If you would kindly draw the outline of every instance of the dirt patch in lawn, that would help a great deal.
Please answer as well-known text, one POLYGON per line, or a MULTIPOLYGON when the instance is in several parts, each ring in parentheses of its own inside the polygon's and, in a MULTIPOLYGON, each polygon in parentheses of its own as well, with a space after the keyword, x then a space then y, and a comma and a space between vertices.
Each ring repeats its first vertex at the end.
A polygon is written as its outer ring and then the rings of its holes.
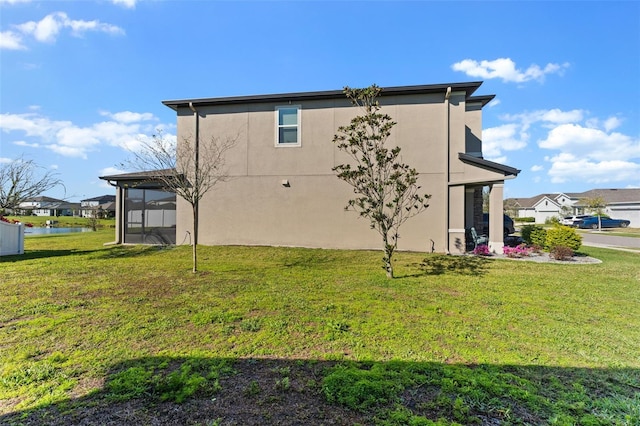
POLYGON ((160 401, 156 398, 136 398, 121 402, 109 402, 102 391, 77 399, 28 412, 16 412, 0 417, 0 425, 49 425, 53 426, 72 425, 154 425, 158 426, 189 425, 338 425, 372 424, 371 414, 350 410, 328 402, 322 395, 321 377, 324 370, 334 364, 323 362, 241 359, 233 363, 233 373, 220 379, 220 390, 211 395, 204 396, 197 394, 181 403, 160 401))

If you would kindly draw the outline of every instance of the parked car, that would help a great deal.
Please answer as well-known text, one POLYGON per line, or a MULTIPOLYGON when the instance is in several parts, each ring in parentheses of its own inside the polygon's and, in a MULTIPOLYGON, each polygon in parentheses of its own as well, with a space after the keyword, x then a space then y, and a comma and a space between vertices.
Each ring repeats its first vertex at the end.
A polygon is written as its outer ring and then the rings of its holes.
MULTIPOLYGON (((629 220, 618 219, 614 219, 606 217, 600 217, 601 227, 604 228, 614 228, 618 227, 625 228, 631 224, 629 220)), ((579 228, 588 229, 598 229, 598 217, 594 216, 590 216, 581 220, 577 225, 579 228)))
POLYGON ((571 216, 567 216, 560 220, 560 224, 568 226, 577 226, 579 222, 586 218, 593 216, 591 215, 575 215, 571 216))
MULTIPOLYGON (((503 223, 504 231, 504 236, 509 235, 515 233, 514 220, 504 213, 504 219, 503 223)), ((483 223, 485 232, 488 234, 489 226, 489 214, 484 212, 483 217, 483 223)))

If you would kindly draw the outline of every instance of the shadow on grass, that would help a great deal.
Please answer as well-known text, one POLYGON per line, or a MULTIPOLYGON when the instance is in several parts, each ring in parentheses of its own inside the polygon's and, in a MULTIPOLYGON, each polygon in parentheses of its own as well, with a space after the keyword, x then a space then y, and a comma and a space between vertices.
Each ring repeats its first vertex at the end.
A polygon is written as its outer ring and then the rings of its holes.
POLYGON ((170 250, 176 246, 164 245, 115 245, 99 251, 99 258, 104 258, 108 259, 115 258, 128 258, 147 255, 150 254, 170 250))
MULTIPOLYGON (((227 425, 385 424, 389 425, 442 423, 495 425, 506 424, 568 424, 631 425, 640 423, 640 370, 631 368, 601 369, 530 366, 444 364, 429 362, 352 362, 276 359, 238 359, 195 357, 151 357, 130 360, 111 367, 102 385, 83 396, 43 405, 33 410, 11 412, 0 417, 0 423, 10 425, 70 425, 139 424, 172 425, 178 424, 227 425)), ((6 376, 1 384, 12 386, 6 376)), ((9 405, 0 403, 0 407, 7 411, 9 405)), ((28 385, 35 387, 42 384, 35 382, 28 385)))
POLYGON ((25 253, 21 255, 0 256, 0 263, 11 262, 17 262, 27 260, 58 257, 91 255, 95 258, 115 258, 134 257, 151 254, 151 253, 169 249, 170 246, 114 246, 107 248, 103 248, 92 250, 77 250, 71 249, 59 250, 55 249, 49 250, 25 250, 25 253))
POLYGON ((0 258, 0 263, 9 262, 16 262, 26 260, 68 256, 83 255, 97 251, 95 250, 90 250, 86 251, 80 250, 26 250, 24 254, 18 255, 4 256, 0 258))
POLYGON ((450 273, 453 274, 468 275, 472 276, 483 275, 487 272, 488 268, 492 261, 491 259, 477 256, 432 254, 427 256, 419 265, 420 269, 423 270, 425 275, 441 275, 450 273))

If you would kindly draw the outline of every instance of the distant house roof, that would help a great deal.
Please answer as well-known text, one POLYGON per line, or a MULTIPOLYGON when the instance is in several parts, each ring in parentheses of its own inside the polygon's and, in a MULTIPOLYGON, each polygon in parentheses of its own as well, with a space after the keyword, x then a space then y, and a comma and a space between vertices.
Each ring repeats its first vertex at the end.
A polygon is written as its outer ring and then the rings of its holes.
POLYGON ((609 204, 628 203, 640 203, 640 188, 628 188, 624 189, 593 189, 579 194, 575 194, 577 199, 601 197, 609 204))
POLYGON ((565 196, 573 200, 577 201, 576 205, 580 205, 580 200, 586 198, 602 197, 607 204, 630 203, 640 203, 640 188, 633 188, 629 189, 593 189, 579 193, 546 193, 527 198, 511 198, 519 208, 532 208, 543 199, 546 197, 552 200, 556 200, 562 196, 565 196))
POLYGON ((46 196, 38 196, 36 197, 32 197, 25 200, 25 202, 34 202, 57 203, 61 203, 65 201, 58 199, 46 196))
POLYGON ((99 205, 99 209, 107 211, 115 211, 116 209, 116 205, 115 201, 111 202, 107 202, 99 205))
MULTIPOLYGON (((187 108, 191 105, 204 106, 239 104, 315 100, 338 99, 346 99, 343 90, 333 90, 329 91, 321 91, 275 94, 242 96, 230 97, 206 98, 171 100, 161 102, 176 111, 181 107, 187 108)), ((380 96, 423 94, 446 92, 449 87, 454 91, 465 91, 467 99, 470 101, 480 102, 484 105, 493 99, 493 95, 470 97, 479 88, 482 83, 481 81, 474 82, 441 84, 386 87, 382 89, 380 96)))
POLYGON ((550 198, 548 199, 554 200, 558 194, 552 194, 546 193, 548 194, 540 194, 533 197, 525 198, 513 198, 510 200, 514 200, 519 207, 524 208, 532 208, 542 200, 545 198, 550 198))
POLYGON ((116 198, 115 195, 101 195, 103 196, 92 197, 94 198, 84 199, 80 201, 82 202, 97 201, 103 203, 109 202, 111 201, 115 201, 116 198))

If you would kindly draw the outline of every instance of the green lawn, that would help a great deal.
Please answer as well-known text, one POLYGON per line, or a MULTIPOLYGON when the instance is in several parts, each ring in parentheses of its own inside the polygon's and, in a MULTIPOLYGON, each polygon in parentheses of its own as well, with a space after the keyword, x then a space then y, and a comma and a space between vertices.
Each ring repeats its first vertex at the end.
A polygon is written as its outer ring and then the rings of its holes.
POLYGON ((333 412, 347 424, 412 425, 493 424, 640 425, 640 254, 585 247, 580 252, 603 260, 602 264, 564 265, 467 257, 398 253, 395 279, 389 281, 380 267, 381 252, 257 247, 199 247, 200 273, 192 275, 190 247, 103 246, 113 239, 113 229, 91 233, 30 237, 25 242, 25 255, 0 258, 0 423, 29 424, 101 423, 128 412, 128 423, 151 423, 152 413, 182 413, 178 424, 288 424, 277 413, 303 413, 303 407, 315 407, 316 411, 304 411, 314 419, 321 411, 328 424, 333 412), (225 402, 233 399, 247 407, 245 420, 234 423, 225 402), (86 423, 93 412, 101 415, 95 423, 86 423))
POLYGON ((605 228, 599 231, 594 231, 580 230, 577 232, 596 232, 601 233, 606 235, 619 236, 629 237, 636 238, 640 238, 640 228, 605 228))
MULTIPOLYGON (((51 216, 7 216, 8 219, 13 220, 17 220, 23 223, 32 225, 37 227, 41 227, 45 226, 48 220, 53 220, 57 221, 56 227, 90 227, 90 222, 89 218, 66 216, 55 217, 51 216)), ((96 226, 104 228, 106 227, 115 228, 115 221, 114 217, 109 219, 97 219, 96 226)))

